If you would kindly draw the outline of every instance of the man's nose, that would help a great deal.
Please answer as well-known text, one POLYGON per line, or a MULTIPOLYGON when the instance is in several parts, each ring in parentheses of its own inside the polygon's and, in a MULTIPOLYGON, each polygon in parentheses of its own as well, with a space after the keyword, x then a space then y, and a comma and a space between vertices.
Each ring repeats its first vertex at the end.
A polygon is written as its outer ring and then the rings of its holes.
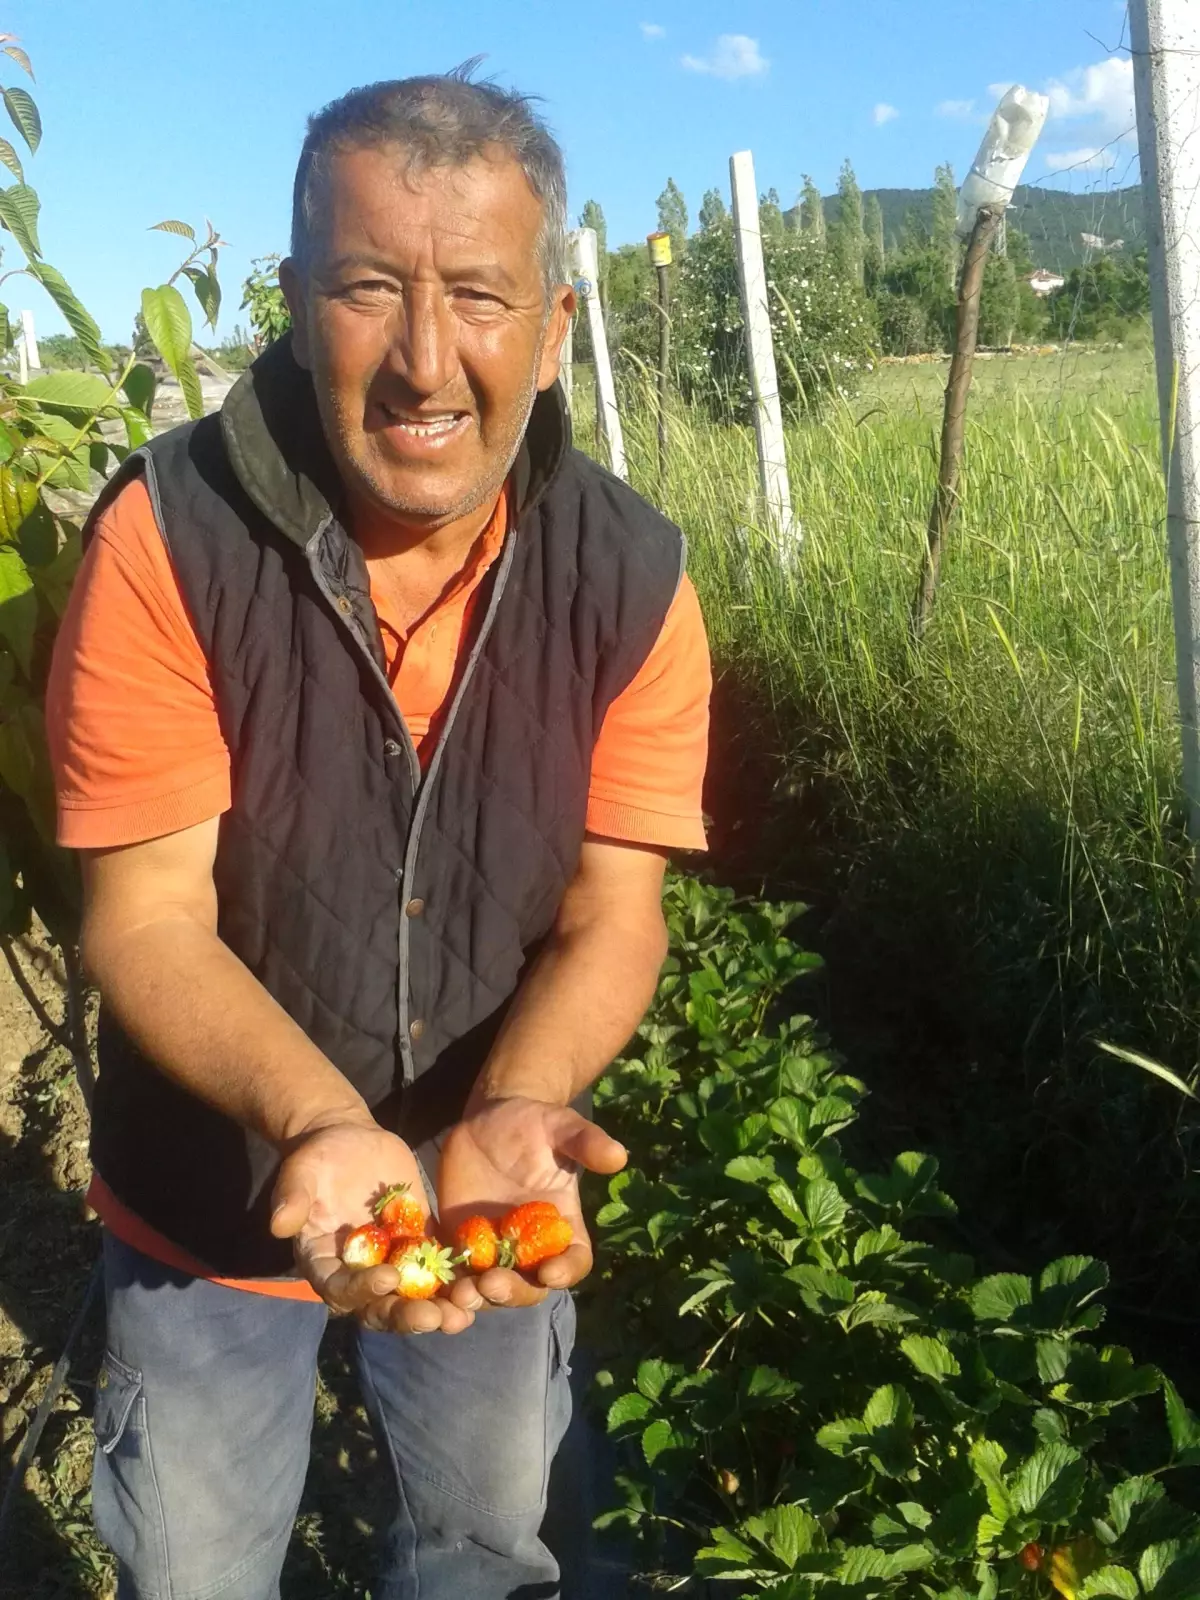
POLYGON ((457 366, 454 322, 445 303, 444 296, 434 285, 411 285, 405 295, 402 315, 398 318, 390 354, 392 369, 418 394, 430 397, 445 389, 453 379, 457 366))

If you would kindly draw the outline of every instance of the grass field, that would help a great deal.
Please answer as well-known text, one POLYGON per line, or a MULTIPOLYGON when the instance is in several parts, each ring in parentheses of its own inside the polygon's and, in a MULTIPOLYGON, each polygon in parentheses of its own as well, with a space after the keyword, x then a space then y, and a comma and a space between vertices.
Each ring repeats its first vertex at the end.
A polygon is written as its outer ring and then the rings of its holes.
POLYGON ((1152 360, 1145 349, 1117 349, 981 359, 970 412, 962 503, 950 542, 934 623, 918 647, 908 627, 935 473, 944 361, 884 366, 860 394, 788 429, 788 466, 803 541, 785 561, 756 522, 753 436, 688 414, 673 415, 669 480, 659 485, 649 409, 634 406, 625 424, 634 481, 684 527, 721 677, 710 799, 719 872, 814 899, 825 929, 805 935, 830 957, 828 1008, 835 1039, 916 1140, 937 1145, 981 1232, 1015 1255, 1029 1244, 1107 1252, 1130 1302, 1168 1318, 1199 1314, 1189 1139, 1177 1091, 1098 1050, 1101 1039, 1148 1053, 1188 1078, 1195 1069, 1197 920, 1179 811, 1172 641, 1152 360))

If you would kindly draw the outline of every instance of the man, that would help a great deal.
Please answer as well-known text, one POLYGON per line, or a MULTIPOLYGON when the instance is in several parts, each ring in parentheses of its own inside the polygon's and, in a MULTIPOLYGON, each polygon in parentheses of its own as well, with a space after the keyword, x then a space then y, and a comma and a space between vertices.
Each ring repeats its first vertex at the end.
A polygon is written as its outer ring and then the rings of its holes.
POLYGON ((317 1349, 329 1310, 355 1315, 363 1393, 399 1491, 378 1600, 557 1594, 557 1567, 539 1538, 549 1465, 567 1423, 573 1287, 593 1262, 575 1175, 619 1170, 625 1152, 572 1106, 625 1043, 650 1000, 666 946, 659 901, 666 848, 698 846, 709 676, 702 623, 683 569, 682 535, 624 486, 572 451, 556 373, 574 298, 566 280, 562 154, 522 97, 451 74, 353 91, 311 121, 295 181, 292 253, 280 270, 295 326, 234 388, 219 415, 162 436, 129 460, 100 500, 53 666, 48 706, 63 842, 82 851, 85 960, 102 994, 91 1197, 104 1223, 109 1337, 96 1404, 95 1520, 119 1559, 121 1600, 273 1597, 306 1470, 317 1349), (404 1182, 445 1229, 467 1214, 550 1197, 573 1221, 574 1244, 530 1279, 497 1267, 426 1303, 399 1299, 393 1268, 345 1269, 336 1246, 381 1185, 404 1182))

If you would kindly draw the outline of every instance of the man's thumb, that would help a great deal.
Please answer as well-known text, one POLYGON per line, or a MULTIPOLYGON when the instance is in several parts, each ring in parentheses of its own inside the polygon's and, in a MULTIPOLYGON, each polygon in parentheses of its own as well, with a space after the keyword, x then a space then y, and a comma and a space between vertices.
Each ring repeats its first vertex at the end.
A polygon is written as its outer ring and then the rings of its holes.
POLYGON ((562 1120, 556 1132, 555 1146, 559 1151, 585 1169, 600 1174, 611 1174, 619 1171, 626 1165, 628 1154, 625 1147, 595 1124, 569 1108, 565 1108, 560 1114, 562 1120))
POLYGON ((313 1205, 313 1198, 302 1178, 290 1175, 285 1164, 277 1180, 273 1196, 273 1208, 270 1220, 270 1231, 277 1238, 290 1238, 300 1233, 308 1219, 313 1205))

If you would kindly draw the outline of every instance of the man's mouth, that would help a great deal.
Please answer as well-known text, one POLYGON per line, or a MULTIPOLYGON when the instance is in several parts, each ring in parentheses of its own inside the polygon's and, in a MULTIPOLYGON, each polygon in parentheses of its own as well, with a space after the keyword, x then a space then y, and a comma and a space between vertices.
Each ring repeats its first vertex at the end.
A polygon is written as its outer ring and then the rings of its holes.
POLYGON ((380 407, 389 428, 394 428, 410 438, 421 440, 431 440, 450 434, 463 427, 469 420, 466 412, 444 412, 433 414, 412 413, 380 403, 380 407))

